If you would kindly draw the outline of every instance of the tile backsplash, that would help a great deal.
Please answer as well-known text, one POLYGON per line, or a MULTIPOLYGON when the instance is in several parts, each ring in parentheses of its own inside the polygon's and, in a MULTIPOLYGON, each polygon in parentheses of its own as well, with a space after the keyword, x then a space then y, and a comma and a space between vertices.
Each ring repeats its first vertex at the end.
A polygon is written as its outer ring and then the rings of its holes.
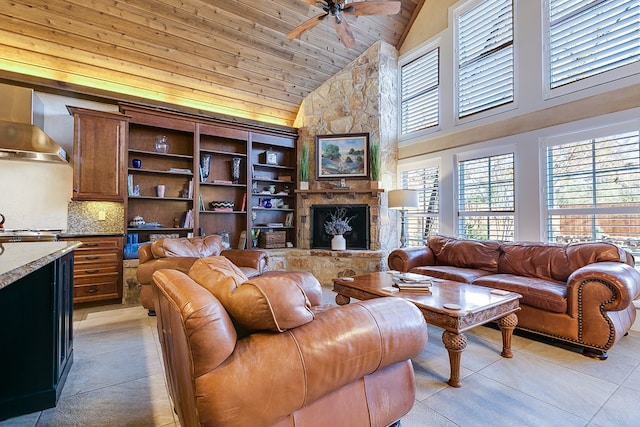
POLYGON ((72 233, 124 233, 124 216, 125 208, 123 203, 115 202, 83 201, 73 201, 68 203, 68 221, 67 232, 72 233))

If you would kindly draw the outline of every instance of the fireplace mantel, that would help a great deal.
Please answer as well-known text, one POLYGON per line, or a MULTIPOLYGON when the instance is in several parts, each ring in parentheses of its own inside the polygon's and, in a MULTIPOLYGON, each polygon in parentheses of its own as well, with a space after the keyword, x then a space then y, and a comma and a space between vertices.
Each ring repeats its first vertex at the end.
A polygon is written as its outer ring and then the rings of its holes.
POLYGON ((325 198, 329 199, 333 198, 334 194, 343 194, 348 196, 351 198, 355 198, 359 194, 369 194, 370 192, 372 198, 378 198, 380 193, 384 192, 384 189, 320 189, 316 190, 295 190, 295 193, 300 194, 301 197, 305 199, 314 194, 324 194, 325 198))

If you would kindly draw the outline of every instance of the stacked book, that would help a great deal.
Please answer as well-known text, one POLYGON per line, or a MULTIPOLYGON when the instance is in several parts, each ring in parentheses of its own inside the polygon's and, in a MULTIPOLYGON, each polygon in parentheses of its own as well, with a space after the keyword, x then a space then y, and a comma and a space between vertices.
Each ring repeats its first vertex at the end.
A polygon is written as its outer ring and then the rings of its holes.
POLYGON ((429 293, 432 285, 431 277, 413 273, 396 273, 392 275, 393 286, 397 288, 401 291, 429 293))

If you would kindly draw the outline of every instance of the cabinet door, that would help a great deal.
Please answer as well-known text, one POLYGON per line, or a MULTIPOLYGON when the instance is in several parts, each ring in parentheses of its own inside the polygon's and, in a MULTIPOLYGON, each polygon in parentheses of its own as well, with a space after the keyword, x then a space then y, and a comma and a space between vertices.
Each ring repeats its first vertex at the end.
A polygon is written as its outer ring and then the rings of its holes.
POLYGON ((125 157, 127 121, 118 113, 96 112, 72 107, 68 107, 74 116, 74 177, 73 200, 101 200, 124 201, 126 196, 124 183, 125 169, 124 161, 125 157))
POLYGON ((71 360, 73 347, 73 266, 74 258, 73 253, 68 253, 56 261, 55 286, 55 298, 54 307, 57 314, 55 319, 56 349, 56 357, 54 382, 57 384, 60 380, 68 371, 71 360))

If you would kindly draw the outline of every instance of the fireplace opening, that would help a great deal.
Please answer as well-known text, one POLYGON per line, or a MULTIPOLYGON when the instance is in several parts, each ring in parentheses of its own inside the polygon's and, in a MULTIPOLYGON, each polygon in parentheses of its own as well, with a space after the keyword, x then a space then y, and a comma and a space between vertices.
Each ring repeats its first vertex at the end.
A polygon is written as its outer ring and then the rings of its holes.
POLYGON ((324 223, 330 219, 330 215, 340 208, 346 209, 346 217, 353 217, 349 223, 353 230, 344 235, 346 242, 346 248, 349 250, 369 250, 370 246, 370 234, 369 205, 365 204, 341 204, 339 205, 311 205, 311 216, 310 245, 311 249, 330 249, 332 236, 325 232, 324 223))

